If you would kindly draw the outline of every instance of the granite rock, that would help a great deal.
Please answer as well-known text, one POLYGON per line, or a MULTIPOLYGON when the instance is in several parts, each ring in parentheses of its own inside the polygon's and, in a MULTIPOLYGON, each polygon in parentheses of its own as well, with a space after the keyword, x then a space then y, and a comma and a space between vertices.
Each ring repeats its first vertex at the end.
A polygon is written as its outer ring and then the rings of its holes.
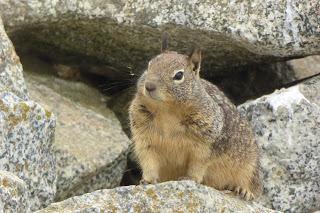
POLYGON ((4 92, 0 94, 0 170, 10 171, 26 182, 31 195, 29 202, 33 210, 49 204, 53 200, 56 189, 56 172, 55 168, 56 164, 53 152, 52 144, 54 136, 55 120, 51 112, 44 109, 42 106, 31 100, 25 101, 10 92, 4 92))
MULTIPOLYGON (((67 81, 50 78, 53 82, 60 84, 59 92, 69 88, 69 92, 64 91, 65 96, 74 92, 71 88, 75 87, 86 95, 78 94, 75 99, 67 98, 50 88, 45 83, 45 78, 38 75, 34 75, 26 74, 27 87, 30 93, 30 97, 38 101, 54 112, 57 117, 57 125, 54 145, 57 162, 57 187, 56 200, 62 200, 74 195, 78 195, 104 188, 111 188, 119 186, 123 174, 126 168, 126 159, 128 146, 130 141, 123 131, 119 122, 112 111, 107 108, 104 103, 100 103, 104 110, 94 108, 90 109, 81 105, 88 99, 98 99, 97 102, 101 101, 96 94, 81 82, 68 82, 68 85, 63 83, 67 81), (91 91, 91 97, 87 97, 87 90, 91 91)), ((93 101, 88 102, 93 103, 93 101)))
POLYGON ((262 166, 264 174, 264 196, 261 200, 261 203, 268 207, 287 212, 311 212, 320 209, 320 128, 320 75, 298 85, 285 89, 278 90, 272 94, 264 96, 256 100, 247 102, 238 108, 242 115, 246 116, 252 125, 258 142, 262 148, 262 166))
POLYGON ((269 0, 211 1, 203 0, 181 1, 148 1, 137 0, 123 1, 97 0, 93 1, 85 0, 72 1, 62 0, 51 1, 33 0, 20 1, 10 0, 1 0, 0 5, 0 11, 3 15, 5 24, 9 30, 18 46, 24 44, 36 51, 49 57, 57 58, 61 61, 71 61, 75 58, 82 62, 103 64, 106 76, 111 73, 129 77, 145 68, 147 60, 160 52, 160 31, 167 30, 171 35, 170 47, 184 53, 196 43, 204 48, 206 59, 202 67, 207 74, 224 72, 231 68, 253 63, 269 62, 283 60, 292 57, 297 57, 320 53, 320 29, 318 25, 320 21, 320 2, 316 0, 291 0, 285 1, 269 0))
POLYGON ((30 195, 25 182, 13 174, 9 172, 4 171, 0 171, 0 212, 30 212, 30 208, 28 200, 30 195))
POLYGON ((55 159, 53 154, 52 145, 54 134, 55 120, 53 114, 45 109, 37 103, 29 99, 22 73, 22 66, 12 44, 6 34, 0 18, 0 170, 8 171, 17 176, 25 182, 30 195, 28 202, 32 211, 42 207, 48 205, 53 199, 55 193, 56 183, 55 159))
POLYGON ((21 64, 19 58, 16 53, 12 43, 8 37, 5 31, 2 21, 0 16, 0 93, 5 92, 11 92, 15 94, 19 97, 24 100, 28 100, 28 95, 24 81, 23 76, 23 69, 21 64))
POLYGON ((268 212, 273 212, 275 211, 263 207, 253 202, 245 202, 231 195, 226 195, 212 188, 197 184, 190 181, 183 181, 181 182, 168 182, 155 185, 118 187, 114 189, 97 191, 77 197, 73 197, 64 201, 58 203, 54 203, 45 209, 38 211, 39 213, 60 212, 213 212, 268 212))

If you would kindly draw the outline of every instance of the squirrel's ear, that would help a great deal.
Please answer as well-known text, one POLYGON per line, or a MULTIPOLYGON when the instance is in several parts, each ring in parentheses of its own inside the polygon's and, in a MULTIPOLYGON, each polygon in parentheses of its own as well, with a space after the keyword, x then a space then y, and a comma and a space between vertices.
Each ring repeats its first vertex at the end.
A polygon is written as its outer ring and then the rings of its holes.
POLYGON ((164 32, 162 36, 162 39, 161 52, 166 52, 164 51, 168 50, 168 42, 169 34, 166 32, 164 32))
POLYGON ((197 72, 198 74, 200 70, 201 60, 201 49, 196 47, 196 48, 193 49, 193 50, 189 56, 190 63, 194 66, 192 66, 193 71, 197 72))

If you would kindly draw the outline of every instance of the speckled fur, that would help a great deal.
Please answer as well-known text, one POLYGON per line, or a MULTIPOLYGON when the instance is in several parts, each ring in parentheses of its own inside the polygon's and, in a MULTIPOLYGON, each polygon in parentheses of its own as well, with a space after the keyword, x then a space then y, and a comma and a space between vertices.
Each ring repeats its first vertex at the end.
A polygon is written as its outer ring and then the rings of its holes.
POLYGON ((229 189, 234 191, 248 200, 257 196, 261 193, 262 185, 259 164, 259 150, 250 127, 246 120, 242 119, 234 106, 217 87, 199 77, 200 65, 199 69, 195 69, 194 55, 190 56, 183 55, 170 51, 165 51, 150 61, 148 68, 141 77, 137 85, 137 93, 131 104, 129 111, 135 151, 143 172, 143 181, 150 183, 154 183, 185 178, 214 187, 221 190, 229 189), (176 70, 184 70, 184 81, 178 84, 172 79, 176 70), (154 94, 150 95, 145 91, 145 82, 153 82, 157 88, 154 94))

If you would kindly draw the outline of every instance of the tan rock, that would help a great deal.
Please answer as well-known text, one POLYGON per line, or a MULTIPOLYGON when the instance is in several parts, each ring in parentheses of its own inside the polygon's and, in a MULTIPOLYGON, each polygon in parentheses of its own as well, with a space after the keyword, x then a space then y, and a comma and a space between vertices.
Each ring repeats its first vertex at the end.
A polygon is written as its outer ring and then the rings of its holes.
POLYGON ((287 62, 291 67, 293 70, 297 79, 301 79, 304 78, 320 73, 320 56, 318 55, 314 55, 316 56, 310 56, 303 58, 299 59, 291 60, 287 62))
POLYGON ((80 82, 68 82, 63 80, 50 77, 51 81, 51 88, 60 85, 59 91, 65 90, 70 97, 72 93, 77 93, 74 99, 66 98, 44 84, 48 80, 46 76, 34 75, 27 74, 27 84, 31 97, 40 102, 55 113, 57 117, 57 123, 54 146, 55 146, 58 170, 57 190, 56 199, 60 200, 73 195, 77 195, 103 188, 112 188, 118 186, 121 180, 124 171, 126 167, 126 158, 129 140, 122 130, 121 125, 111 110, 108 109, 101 100, 99 93, 80 82), (95 108, 91 109, 84 107, 81 103, 83 99, 87 106, 86 98, 98 102, 104 107, 104 110, 95 108), (98 113, 99 110, 104 112, 102 114, 98 113), (75 88, 79 89, 78 93, 75 88))

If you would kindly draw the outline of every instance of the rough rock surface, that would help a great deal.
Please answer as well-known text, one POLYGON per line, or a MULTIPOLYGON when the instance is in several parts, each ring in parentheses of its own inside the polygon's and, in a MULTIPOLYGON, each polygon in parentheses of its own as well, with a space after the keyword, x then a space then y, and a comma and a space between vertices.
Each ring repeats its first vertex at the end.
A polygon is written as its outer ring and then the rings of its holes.
POLYGON ((29 44, 38 51, 66 61, 85 56, 90 60, 101 62, 105 65, 105 73, 119 71, 119 75, 124 74, 136 73, 146 67, 146 60, 158 53, 160 44, 160 31, 166 29, 172 36, 171 48, 184 52, 196 42, 204 48, 206 60, 203 66, 204 70, 217 71, 254 62, 262 62, 280 60, 286 58, 320 53, 320 29, 318 25, 320 21, 320 2, 316 0, 297 0, 279 1, 275 0, 229 1, 225 0, 217 1, 198 0, 186 1, 144 1, 140 0, 120 1, 100 0, 90 1, 86 0, 72 1, 63 0, 49 1, 36 0, 28 1, 2 0, 0 4, 0 11, 3 15, 6 26, 14 35, 21 36, 21 40, 15 39, 18 43, 29 44))
POLYGON ((4 211, 5 212, 30 212, 29 199, 30 195, 25 182, 13 174, 9 172, 4 171, 0 171, 0 212, 4 211))
MULTIPOLYGON (((59 94, 41 82, 46 82, 44 76, 26 74, 27 85, 30 93, 30 97, 38 101, 54 112, 57 117, 57 124, 54 144, 57 162, 57 189, 56 200, 61 200, 74 195, 78 195, 104 188, 111 188, 119 186, 122 176, 126 167, 126 159, 128 146, 130 142, 128 138, 123 132, 119 122, 111 110, 107 109, 103 103, 100 104, 105 108, 103 115, 82 106, 80 101, 86 99, 85 95, 77 95, 77 102, 75 99, 71 100, 59 94)), ((60 91, 65 90, 74 86, 79 89, 85 90, 85 86, 80 86, 81 82, 69 82, 69 87, 60 80, 60 91)), ((52 81, 56 81, 51 78, 52 81)), ((92 97, 86 98, 91 99, 92 97)))
POLYGON ((168 182, 155 185, 119 187, 114 189, 106 190, 102 190, 76 197, 71 198, 61 202, 52 204, 45 209, 38 211, 39 213, 60 212, 79 212, 152 212, 231 212, 274 212, 271 210, 263 207, 253 202, 251 203, 243 201, 230 195, 226 195, 212 188, 196 184, 194 182, 186 181, 181 182, 168 182))
POLYGON ((26 182, 31 194, 30 201, 33 209, 49 204, 52 201, 55 194, 56 173, 55 166, 56 166, 52 146, 55 124, 55 120, 51 112, 47 111, 41 106, 35 102, 30 100, 26 101, 22 100, 10 92, 4 92, 0 94, 0 170, 10 171, 26 182))
POLYGON ((264 96, 256 100, 247 102, 239 107, 239 111, 248 118, 252 125, 258 141, 262 148, 262 165, 264 173, 264 187, 265 197, 261 202, 265 205, 286 212, 311 212, 320 209, 320 128, 320 75, 299 85, 277 91, 270 95, 264 96))
POLYGON ((20 98, 24 100, 28 100, 28 96, 23 76, 23 71, 22 66, 13 46, 4 29, 2 21, 0 16, 0 93, 9 92, 13 93, 20 98))
POLYGON ((31 196, 28 201, 32 210, 38 209, 39 207, 47 205, 52 201, 55 193, 55 182, 56 178, 55 161, 52 146, 54 133, 55 121, 54 117, 51 112, 46 110, 41 106, 35 102, 29 99, 23 77, 21 64, 19 58, 16 54, 11 42, 5 32, 0 18, 0 169, 11 172, 23 180, 26 184, 31 196))

